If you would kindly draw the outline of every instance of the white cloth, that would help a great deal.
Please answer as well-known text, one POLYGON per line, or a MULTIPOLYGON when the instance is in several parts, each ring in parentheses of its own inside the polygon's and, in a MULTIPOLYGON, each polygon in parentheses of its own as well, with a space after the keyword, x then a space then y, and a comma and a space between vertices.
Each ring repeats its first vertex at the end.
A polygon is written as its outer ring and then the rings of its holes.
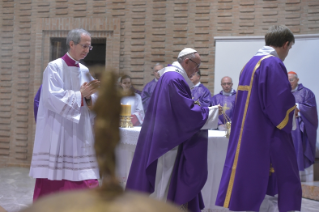
POLYGON ((208 107, 209 109, 209 113, 208 118, 206 122, 202 128, 200 129, 203 130, 212 129, 216 129, 218 126, 219 114, 218 105, 214 105, 216 106, 208 107))
MULTIPOLYGON (((34 145, 30 171, 29 175, 34 178, 46 178, 50 180, 61 180, 80 181, 99 178, 98 166, 96 162, 93 144, 94 144, 93 126, 94 122, 94 114, 88 108, 85 101, 83 100, 84 106, 81 107, 82 96, 81 98, 80 88, 82 84, 93 80, 87 68, 80 63, 78 67, 72 66, 68 66, 63 59, 60 58, 49 63, 44 72, 42 88, 38 112, 34 145)), ((97 98, 96 94, 91 95, 93 104, 97 98)))
POLYGON ((122 98, 121 100, 121 104, 126 105, 131 105, 131 114, 136 116, 141 124, 143 123, 145 115, 144 112, 141 96, 138 94, 136 92, 134 96, 127 96, 122 98))

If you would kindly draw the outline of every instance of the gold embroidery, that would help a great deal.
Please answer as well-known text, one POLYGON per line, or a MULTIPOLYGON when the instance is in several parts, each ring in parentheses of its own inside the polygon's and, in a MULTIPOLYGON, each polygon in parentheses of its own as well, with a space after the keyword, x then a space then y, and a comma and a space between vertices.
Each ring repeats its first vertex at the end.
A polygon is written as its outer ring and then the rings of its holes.
POLYGON ((227 101, 223 106, 223 111, 224 113, 231 108, 227 107, 227 101))
POLYGON ((277 124, 277 128, 281 130, 282 129, 287 125, 289 118, 290 111, 291 113, 296 107, 296 105, 294 106, 288 110, 287 109, 286 115, 282 122, 278 125, 277 124))
POLYGON ((194 104, 198 104, 196 105, 201 106, 200 102, 199 101, 199 100, 195 101, 194 100, 194 104))
POLYGON ((275 172, 274 167, 273 169, 272 164, 270 164, 269 176, 271 176, 271 174, 275 172))
POLYGON ((238 88, 238 90, 245 91, 249 91, 250 90, 250 86, 245 86, 239 85, 238 88))
POLYGON ((240 133, 236 150, 236 152, 232 168, 232 170, 229 182, 225 199, 224 203, 224 207, 227 208, 229 207, 229 204, 232 192, 235 176, 238 160, 241 143, 242 136, 245 122, 245 120, 250 99, 251 90, 253 83, 254 76, 255 72, 259 67, 262 61, 267 58, 271 57, 273 55, 267 55, 260 59, 256 65, 255 66, 251 77, 250 84, 249 86, 237 86, 242 88, 243 87, 248 89, 243 91, 248 91, 247 99, 246 100, 244 112, 242 121, 240 133))

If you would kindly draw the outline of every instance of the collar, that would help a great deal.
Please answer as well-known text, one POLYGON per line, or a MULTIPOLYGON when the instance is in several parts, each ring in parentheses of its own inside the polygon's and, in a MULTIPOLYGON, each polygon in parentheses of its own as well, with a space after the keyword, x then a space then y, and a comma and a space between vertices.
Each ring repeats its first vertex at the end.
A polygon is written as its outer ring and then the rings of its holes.
POLYGON ((79 61, 77 61, 71 57, 69 53, 67 52, 62 58, 66 63, 69 67, 70 66, 79 67, 79 61))
POLYGON ((194 84, 194 87, 198 87, 201 83, 202 82, 198 82, 195 86, 194 84))
POLYGON ((279 58, 278 54, 277 53, 273 47, 267 46, 265 46, 263 47, 257 51, 256 55, 254 56, 259 56, 268 55, 270 54, 278 58, 279 58))
POLYGON ((178 61, 174 61, 172 65, 164 68, 159 71, 160 75, 161 76, 167 72, 174 71, 182 75, 185 80, 190 88, 191 90, 194 86, 194 85, 190 79, 188 77, 186 73, 186 72, 178 61))
POLYGON ((291 92, 294 92, 298 90, 300 84, 298 84, 295 89, 291 90, 291 92))
POLYGON ((232 96, 233 95, 235 90, 233 88, 229 93, 223 91, 223 90, 219 93, 225 96, 232 96))
POLYGON ((154 81, 157 82, 159 80, 155 78, 154 77, 154 81))

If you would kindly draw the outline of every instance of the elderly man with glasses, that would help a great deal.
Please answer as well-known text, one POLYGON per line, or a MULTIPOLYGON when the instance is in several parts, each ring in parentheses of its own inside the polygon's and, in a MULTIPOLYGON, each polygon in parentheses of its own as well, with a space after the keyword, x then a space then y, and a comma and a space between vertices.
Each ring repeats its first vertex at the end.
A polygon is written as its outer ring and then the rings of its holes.
MULTIPOLYGON (((231 121, 233 114, 234 106, 236 95, 236 91, 232 88, 233 84, 232 80, 230 77, 226 76, 221 79, 221 81, 222 91, 211 98, 211 105, 218 105, 218 104, 222 106, 225 113, 229 118, 231 121)), ((221 130, 226 130, 225 124, 227 121, 224 116, 225 115, 221 115, 219 116, 218 129, 221 130)))
POLYGON ((288 74, 288 78, 291 86, 292 94, 294 95, 296 103, 298 109, 298 113, 296 113, 296 130, 291 131, 292 136, 296 153, 300 177, 301 181, 313 181, 313 165, 315 161, 316 151, 316 143, 318 123, 318 119, 316 101, 314 93, 309 89, 303 86, 303 84, 299 83, 299 79, 297 73, 290 71, 288 74))
POLYGON ((207 159, 208 129, 217 127, 218 119, 218 115, 222 108, 218 106, 210 107, 202 107, 196 104, 192 98, 190 88, 194 86, 190 79, 199 69, 201 60, 199 55, 196 50, 190 48, 186 48, 179 53, 178 58, 172 65, 165 68, 160 71, 161 76, 150 100, 148 108, 140 134, 128 179, 126 188, 129 189, 149 193, 152 197, 173 202, 183 208, 193 212, 198 212, 204 208, 201 192, 207 178, 207 159))
POLYGON ((74 29, 69 32, 66 41, 68 51, 63 57, 50 62, 44 71, 41 95, 36 121, 37 121, 34 145, 30 171, 30 176, 36 179, 33 200, 48 194, 60 191, 98 187, 99 172, 95 157, 93 146, 93 126, 94 116, 90 111, 88 107, 92 105, 97 98, 96 92, 100 82, 91 76, 87 67, 79 63, 79 60, 84 59, 92 48, 91 43, 91 35, 83 29, 74 29))

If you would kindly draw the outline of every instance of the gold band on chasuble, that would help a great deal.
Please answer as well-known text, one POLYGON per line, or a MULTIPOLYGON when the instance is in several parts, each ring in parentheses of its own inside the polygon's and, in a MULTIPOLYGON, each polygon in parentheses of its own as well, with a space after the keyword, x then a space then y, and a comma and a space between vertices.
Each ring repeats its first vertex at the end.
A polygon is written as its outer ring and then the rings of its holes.
POLYGON ((278 125, 276 127, 281 130, 282 129, 286 126, 289 120, 289 116, 290 112, 292 112, 296 107, 296 105, 291 108, 287 110, 286 115, 282 122, 278 125))
POLYGON ((236 152, 232 168, 232 170, 229 182, 225 199, 224 203, 224 207, 227 208, 229 207, 229 204, 231 196, 234 183, 235 175, 237 167, 239 154, 241 143, 242 136, 248 107, 250 99, 251 90, 253 83, 255 71, 258 69, 262 61, 267 58, 274 56, 272 55, 268 55, 263 57, 256 63, 258 64, 255 65, 251 78, 249 87, 248 85, 239 85, 238 87, 238 91, 248 91, 247 99, 246 100, 244 112, 239 136, 237 145, 236 152))

